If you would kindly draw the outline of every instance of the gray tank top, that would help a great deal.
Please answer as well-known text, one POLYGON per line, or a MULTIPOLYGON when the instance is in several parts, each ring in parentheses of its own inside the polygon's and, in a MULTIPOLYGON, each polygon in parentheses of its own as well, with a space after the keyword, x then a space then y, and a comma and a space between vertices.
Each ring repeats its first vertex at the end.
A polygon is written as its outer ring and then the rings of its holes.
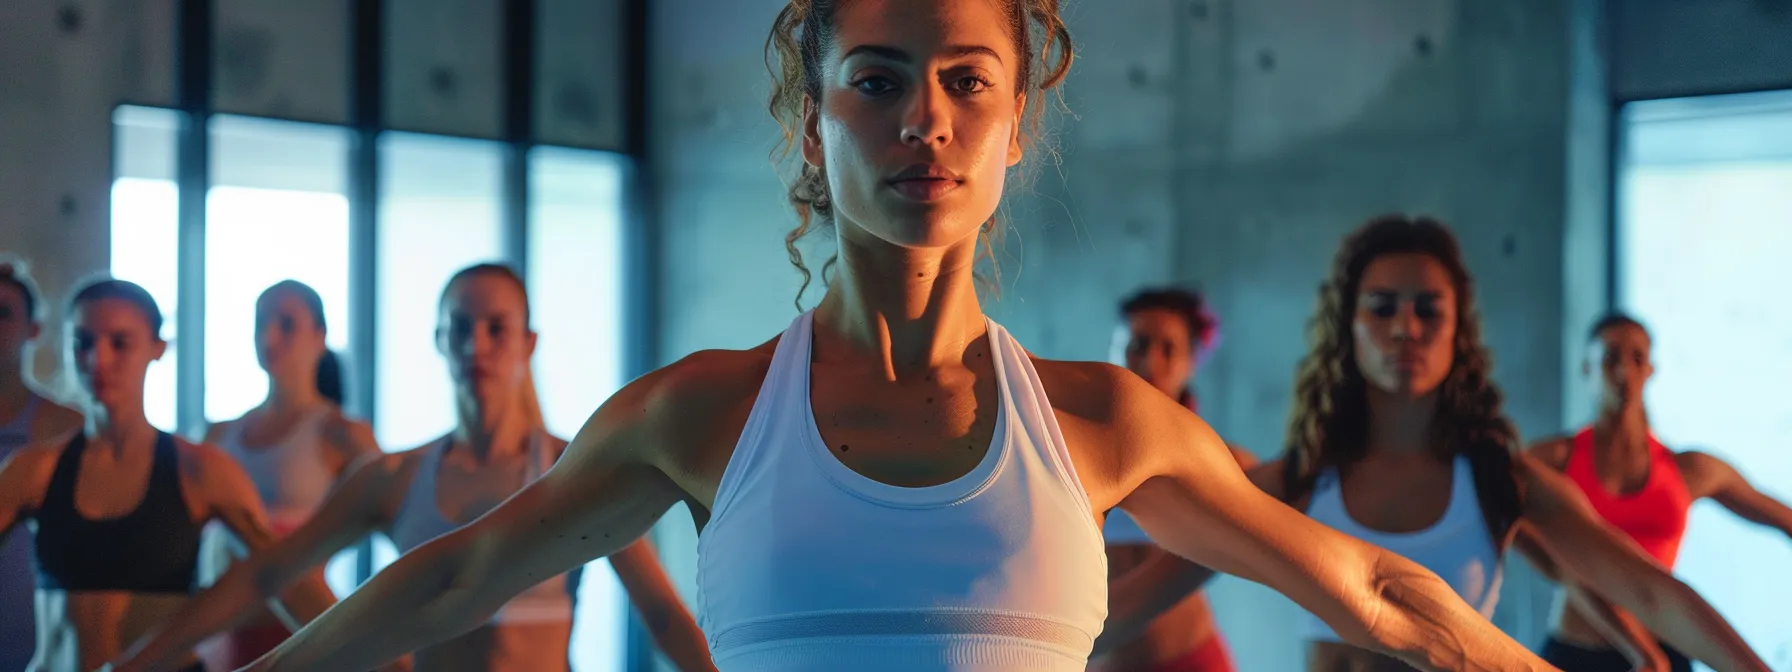
MULTIPOLYGON (((446 437, 422 449, 421 461, 411 479, 406 495, 388 533, 400 553, 405 553, 464 524, 448 520, 440 511, 436 486, 442 455, 452 440, 446 437)), ((490 622, 497 624, 571 620, 574 607, 566 575, 559 575, 534 586, 506 604, 490 622)), ((552 466, 554 456, 548 448, 545 434, 538 430, 528 441, 525 483, 534 482, 552 466)))
MULTIPOLYGON (((34 602, 36 579, 33 554, 33 543, 26 525, 21 523, 0 538, 0 672, 16 672, 24 670, 31 660, 35 647, 35 631, 34 602)), ((31 428, 41 404, 41 399, 33 393, 16 417, 0 427, 0 462, 4 462, 13 453, 29 444, 31 428)))
POLYGON ((332 414, 327 408, 299 420, 287 434, 271 445, 253 447, 245 445, 246 422, 240 419, 226 427, 217 444, 238 461, 253 482, 267 510, 270 522, 278 535, 290 534, 321 506, 336 481, 337 474, 323 454, 324 448, 323 427, 332 414))

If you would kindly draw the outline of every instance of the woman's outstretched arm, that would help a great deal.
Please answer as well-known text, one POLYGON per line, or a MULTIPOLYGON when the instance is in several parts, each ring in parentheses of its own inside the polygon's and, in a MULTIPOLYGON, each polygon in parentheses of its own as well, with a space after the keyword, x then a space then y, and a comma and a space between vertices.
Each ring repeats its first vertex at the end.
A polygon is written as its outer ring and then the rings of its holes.
POLYGON ((1350 644, 1392 655, 1422 670, 1484 670, 1521 671, 1553 669, 1525 647, 1510 639, 1456 595, 1446 582, 1416 563, 1324 526, 1263 492, 1250 482, 1207 424, 1131 374, 1116 373, 1110 389, 1116 389, 1110 424, 1118 428, 1113 445, 1129 446, 1120 457, 1123 474, 1116 489, 1125 494, 1121 504, 1159 545, 1202 565, 1266 585, 1287 595, 1326 622, 1350 644))
POLYGON ((644 534, 684 493, 662 470, 656 450, 658 419, 674 403, 653 398, 656 373, 635 381, 607 401, 584 426, 550 472, 473 522, 414 549, 248 669, 253 672, 327 672, 372 668, 410 652, 472 630, 527 588, 592 560, 619 552, 644 534))

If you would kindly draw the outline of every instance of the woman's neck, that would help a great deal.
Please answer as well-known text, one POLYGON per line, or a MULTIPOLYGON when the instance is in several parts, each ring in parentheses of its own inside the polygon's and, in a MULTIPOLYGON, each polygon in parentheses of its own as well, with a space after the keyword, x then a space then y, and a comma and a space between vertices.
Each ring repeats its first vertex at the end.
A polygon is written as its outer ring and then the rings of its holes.
POLYGON ((1436 411, 1436 394, 1429 394, 1416 397, 1393 394, 1370 388, 1367 395, 1369 421, 1366 454, 1378 454, 1408 456, 1433 453, 1435 437, 1431 430, 1436 411))
POLYGON ((882 368, 888 380, 946 365, 962 364, 968 344, 984 334, 987 326, 976 293, 974 273, 975 238, 942 250, 916 250, 897 247, 881 240, 857 241, 845 233, 839 236, 840 253, 838 271, 815 313, 817 322, 844 339, 854 349, 876 354, 882 361, 882 368))
POLYGON ((1596 440, 1596 448, 1603 448, 1604 453, 1626 456, 1642 455, 1648 452, 1650 429, 1646 411, 1641 402, 1619 401, 1602 405, 1593 427, 1596 440))
POLYGON ((462 395, 462 400, 458 405, 458 422, 454 432, 454 440, 466 447, 475 458, 481 462, 512 457, 526 451, 528 439, 533 430, 530 420, 522 414, 521 404, 513 402, 497 409, 485 409, 475 401, 466 399, 467 395, 462 395))
POLYGON ((268 392, 264 406, 268 411, 277 414, 311 409, 327 401, 317 390, 313 381, 280 381, 270 375, 268 392))
POLYGON ((158 430, 147 422, 141 401, 133 403, 124 403, 115 408, 95 403, 85 417, 85 430, 87 438, 98 440, 120 454, 129 447, 151 442, 158 430))

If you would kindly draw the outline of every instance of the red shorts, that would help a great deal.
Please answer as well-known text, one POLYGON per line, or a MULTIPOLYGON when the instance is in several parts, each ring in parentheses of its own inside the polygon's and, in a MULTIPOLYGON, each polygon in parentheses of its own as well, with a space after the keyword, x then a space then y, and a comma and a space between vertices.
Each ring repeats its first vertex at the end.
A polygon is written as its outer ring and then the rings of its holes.
POLYGON ((1181 658, 1151 667, 1140 672, 1234 672, 1235 668, 1223 637, 1216 633, 1204 643, 1181 658))

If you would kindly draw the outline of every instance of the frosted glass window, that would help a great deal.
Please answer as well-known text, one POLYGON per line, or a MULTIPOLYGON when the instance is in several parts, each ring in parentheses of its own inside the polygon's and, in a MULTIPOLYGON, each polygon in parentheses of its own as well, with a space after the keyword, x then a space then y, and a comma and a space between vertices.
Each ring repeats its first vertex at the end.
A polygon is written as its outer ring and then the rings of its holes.
MULTIPOLYGON (((528 277, 534 325, 539 334, 533 366, 548 430, 570 440, 594 410, 622 384, 623 254, 622 224, 625 211, 623 158, 609 153, 540 147, 531 152, 528 277)), ((586 566, 577 596, 571 657, 578 672, 621 672, 626 664, 627 598, 607 560, 586 566)))
MULTIPOLYGON (((1792 455, 1785 438, 1792 433, 1792 397, 1784 389, 1792 374, 1792 306, 1783 299, 1792 277, 1786 254, 1792 250, 1792 92, 1634 103, 1624 113, 1627 151, 1620 171, 1618 250, 1621 306, 1644 320, 1654 336, 1653 355, 1657 371, 1645 394, 1655 432, 1673 448, 1705 450, 1732 463, 1761 490, 1784 501, 1792 498, 1792 455)), ((1694 506, 1676 572, 1719 609, 1774 669, 1792 669, 1792 629, 1786 628, 1785 605, 1792 602, 1792 582, 1777 580, 1792 563, 1792 546, 1780 533, 1746 522, 1708 500, 1694 506)))
POLYGON ((163 430, 177 431, 177 353, 172 344, 178 336, 179 214, 176 182, 177 146, 183 115, 173 110, 122 105, 113 112, 115 174, 111 189, 110 235, 110 275, 142 285, 154 298, 165 316, 162 337, 171 343, 163 357, 149 366, 145 379, 144 408, 149 423, 163 430))
MULTIPOLYGON (((435 346, 438 300, 445 283, 457 270, 476 263, 499 260, 504 251, 501 184, 504 146, 494 142, 388 132, 379 139, 380 160, 377 311, 379 316, 376 390, 376 436, 386 451, 408 450, 443 436, 455 426, 453 392, 445 361, 435 346)), ((375 536, 373 566, 376 571, 396 559, 396 550, 384 536, 375 536)))

